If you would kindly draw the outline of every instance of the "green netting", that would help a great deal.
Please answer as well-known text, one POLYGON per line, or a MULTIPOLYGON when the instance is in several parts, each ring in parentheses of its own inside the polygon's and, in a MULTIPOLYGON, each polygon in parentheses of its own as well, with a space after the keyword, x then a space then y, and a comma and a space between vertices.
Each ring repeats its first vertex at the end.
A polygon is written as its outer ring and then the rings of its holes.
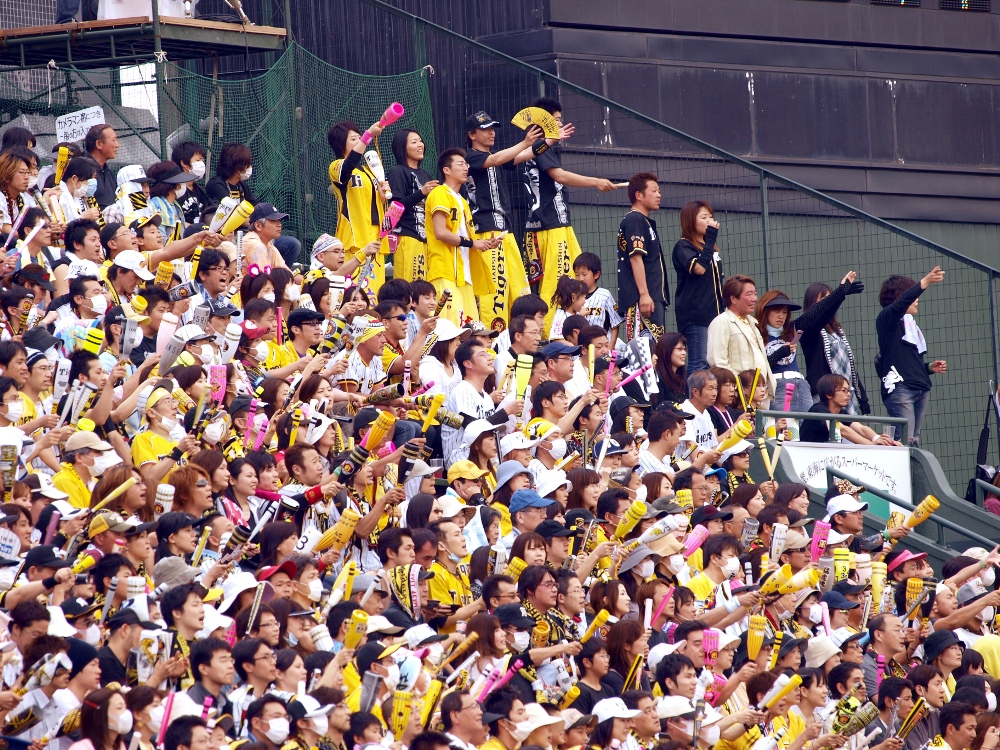
POLYGON ((253 176, 249 184, 257 197, 290 214, 284 231, 302 240, 304 258, 317 235, 336 231, 337 200, 329 184, 328 167, 334 156, 325 139, 330 125, 349 118, 365 128, 379 118, 389 103, 400 101, 406 110, 402 118, 384 131, 377 144, 387 172, 395 163, 391 151, 392 136, 403 126, 419 131, 426 144, 425 164, 436 164, 437 154, 426 69, 388 76, 361 75, 335 67, 293 44, 261 77, 241 80, 215 79, 194 74, 182 66, 167 62, 163 67, 163 84, 159 98, 153 85, 123 84, 119 70, 81 72, 73 69, 0 75, 0 131, 15 124, 30 129, 38 138, 36 152, 46 160, 55 141, 56 117, 88 106, 103 106, 107 122, 115 128, 121 145, 113 169, 133 162, 147 166, 159 160, 165 142, 167 158, 173 146, 188 139, 202 142, 209 154, 209 178, 213 173, 223 144, 237 142, 247 145, 253 154, 253 176), (134 106, 122 106, 123 98, 134 106))
POLYGON ((348 118, 365 127, 378 119, 389 102, 400 101, 406 110, 402 118, 384 131, 379 141, 379 150, 387 172, 395 163, 391 151, 391 137, 403 126, 419 131, 427 145, 425 164, 433 164, 437 159, 430 101, 425 70, 380 77, 357 74, 336 68, 293 44, 262 77, 245 80, 224 81, 196 75, 178 66, 166 64, 160 126, 172 133, 187 124, 191 140, 202 142, 211 153, 210 166, 214 168, 221 145, 235 141, 247 145, 253 153, 252 188, 261 200, 267 200, 290 214, 285 231, 299 238, 306 249, 317 236, 336 229, 337 201, 329 186, 328 167, 334 156, 325 138, 330 125, 348 118))

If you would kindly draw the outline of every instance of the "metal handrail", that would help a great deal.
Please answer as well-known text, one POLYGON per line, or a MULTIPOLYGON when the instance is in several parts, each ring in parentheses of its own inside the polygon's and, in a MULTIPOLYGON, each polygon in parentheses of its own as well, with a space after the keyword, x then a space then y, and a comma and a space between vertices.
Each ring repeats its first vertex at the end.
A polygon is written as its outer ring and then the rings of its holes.
POLYGON ((982 480, 977 478, 975 480, 976 488, 984 492, 977 493, 977 507, 982 504, 986 494, 988 494, 1000 497, 1000 488, 982 480))
MULTIPOLYGON (((996 543, 945 518, 932 514, 928 520, 937 524, 937 537, 936 542, 939 546, 948 547, 944 539, 943 529, 954 531, 988 549, 992 549, 996 543)), ((913 504, 882 490, 865 486, 865 491, 912 512, 916 508, 913 504)), ((826 467, 827 478, 834 477, 847 480, 858 486, 863 486, 863 482, 860 480, 832 467, 826 467)))
MULTIPOLYGON (((755 420, 760 417, 777 419, 816 420, 825 420, 836 419, 838 415, 809 412, 787 412, 772 410, 757 409, 755 413, 755 420)), ((857 417, 854 421, 872 422, 879 424, 898 425, 902 427, 901 442, 906 443, 908 422, 906 418, 900 417, 885 417, 869 415, 868 416, 844 415, 853 418, 857 417)), ((830 442, 835 442, 831 439, 834 431, 830 431, 831 438, 830 442)), ((758 422, 757 427, 762 427, 758 422)))

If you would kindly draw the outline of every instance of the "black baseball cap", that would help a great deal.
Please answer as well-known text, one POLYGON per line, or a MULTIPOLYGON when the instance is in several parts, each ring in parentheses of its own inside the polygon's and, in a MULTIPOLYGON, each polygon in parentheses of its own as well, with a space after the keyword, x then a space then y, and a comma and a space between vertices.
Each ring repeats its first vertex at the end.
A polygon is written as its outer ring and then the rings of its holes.
POLYGON ((493 118, 486 111, 479 111, 469 116, 466 121, 466 133, 476 129, 485 129, 499 126, 501 123, 493 118))
POLYGON ((582 347, 578 346, 572 346, 563 342, 554 342, 547 345, 542 351, 543 358, 547 361, 563 355, 569 355, 573 356, 578 355, 581 351, 582 347))
POLYGON ((179 184, 192 182, 198 179, 193 173, 186 172, 174 163, 170 163, 169 166, 165 166, 162 171, 158 170, 154 173, 156 177, 149 178, 149 182, 154 183, 179 184))
POLYGON ((289 217, 288 213, 283 213, 277 210, 274 205, 267 203, 259 203, 254 209, 250 216, 248 221, 251 226, 258 221, 267 220, 282 220, 289 217))
POLYGON ((26 265, 14 274, 13 279, 14 283, 19 283, 23 281, 28 281, 37 284, 47 291, 54 291, 54 285, 51 280, 51 276, 41 264, 32 263, 26 265))
POLYGON ((556 537, 565 537, 572 536, 574 532, 564 526, 555 520, 545 520, 536 527, 535 532, 547 540, 556 537))
POLYGON ((47 329, 41 326, 36 326, 25 332, 22 337, 22 343, 26 348, 44 351, 62 342, 50 333, 47 329))
POLYGON ((100 239, 103 246, 107 249, 107 244, 124 225, 124 224, 116 222, 106 223, 104 228, 100 232, 100 239))
POLYGON ((697 507, 692 513, 691 522, 692 527, 706 522, 712 520, 725 521, 733 519, 733 512, 730 510, 721 509, 715 506, 709 505, 697 507))
POLYGON ((57 548, 53 545, 40 545, 29 550, 25 558, 25 571, 32 567, 43 567, 56 568, 68 567, 71 563, 61 557, 57 554, 57 548))
POLYGON ((101 605, 95 603, 91 603, 81 598, 70 598, 60 605, 65 615, 66 619, 70 621, 94 612, 100 609, 101 605))
POLYGON ((317 311, 304 308, 297 308, 288 315, 287 322, 289 330, 293 327, 300 327, 305 323, 313 321, 321 321, 325 319, 324 315, 317 311))
POLYGON ((184 528, 189 527, 197 527, 202 524, 202 520, 190 514, 176 511, 172 511, 161 515, 158 521, 158 539, 165 542, 171 535, 184 528))
POLYGON ((533 629, 536 623, 534 619, 530 616, 522 605, 518 603, 503 604, 495 610, 494 614, 500 621, 501 627, 506 627, 511 626, 521 630, 533 629))
POLYGON ((870 584, 853 584, 850 580, 846 579, 841 581, 836 582, 832 588, 832 590, 844 595, 856 595, 861 593, 870 588, 870 584))
POLYGON ((251 397, 246 395, 238 395, 233 400, 228 408, 228 412, 231 417, 234 416, 241 411, 249 411, 251 404, 251 397))
POLYGON ((235 315, 239 312, 239 309, 224 299, 216 300, 209 299, 207 303, 209 307, 211 317, 223 317, 235 315))

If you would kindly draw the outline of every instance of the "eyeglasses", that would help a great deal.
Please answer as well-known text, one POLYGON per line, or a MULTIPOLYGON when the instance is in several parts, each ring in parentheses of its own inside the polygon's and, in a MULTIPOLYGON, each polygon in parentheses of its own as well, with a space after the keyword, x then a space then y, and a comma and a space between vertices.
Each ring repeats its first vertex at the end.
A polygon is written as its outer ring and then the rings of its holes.
MULTIPOLYGON (((253 661, 265 660, 266 661, 276 661, 276 655, 273 651, 265 655, 253 658, 253 661)), ((278 623, 273 623, 267 623, 276 625, 278 623)))
POLYGON ((557 582, 552 580, 548 580, 538 584, 539 587, 552 588, 557 587, 557 582))

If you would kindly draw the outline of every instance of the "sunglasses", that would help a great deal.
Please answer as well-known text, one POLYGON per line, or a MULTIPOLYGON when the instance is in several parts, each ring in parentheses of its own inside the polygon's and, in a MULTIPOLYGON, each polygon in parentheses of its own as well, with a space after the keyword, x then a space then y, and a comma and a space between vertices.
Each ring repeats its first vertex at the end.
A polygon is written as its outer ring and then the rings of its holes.
POLYGON ((388 317, 384 320, 396 320, 402 322, 407 320, 407 315, 403 314, 388 317))
POLYGON ((199 479, 196 483, 195 487, 207 487, 210 485, 209 484, 208 480, 203 479, 199 479))

